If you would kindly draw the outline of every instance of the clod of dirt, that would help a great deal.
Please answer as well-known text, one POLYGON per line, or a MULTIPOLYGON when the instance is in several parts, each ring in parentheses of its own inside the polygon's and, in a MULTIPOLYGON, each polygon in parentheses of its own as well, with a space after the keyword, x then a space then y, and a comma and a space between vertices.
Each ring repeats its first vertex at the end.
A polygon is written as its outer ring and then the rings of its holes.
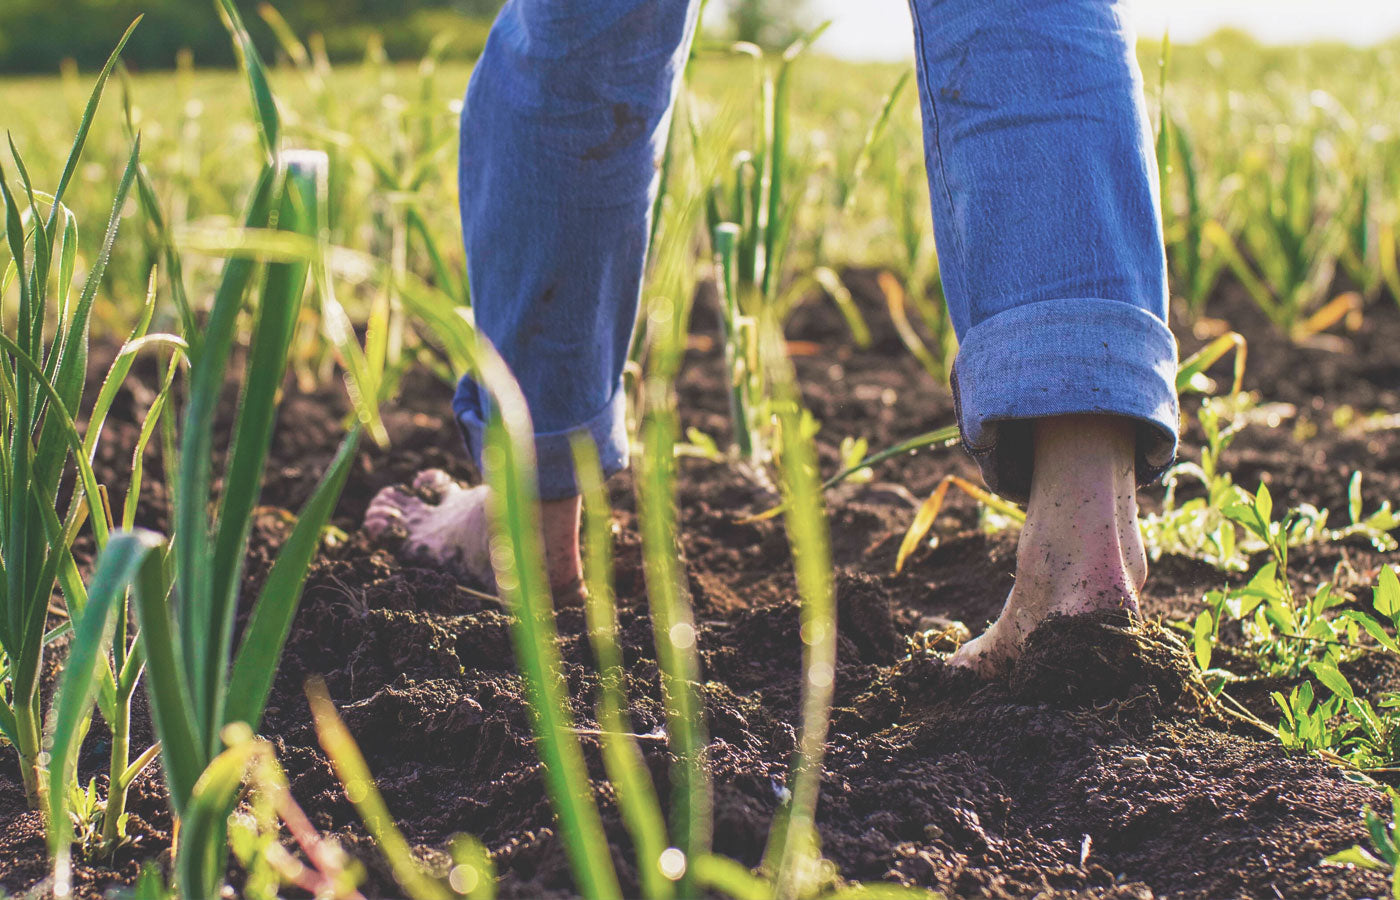
POLYGON ((1009 676, 1007 685, 1014 697, 1060 705, 1084 706, 1114 700, 1128 700, 1148 693, 1160 708, 1173 707, 1186 691, 1194 673, 1183 647, 1171 638, 1155 622, 1142 622, 1125 611, 1107 610, 1080 615, 1051 617, 1031 633, 1009 676))
POLYGON ((892 663, 904 643, 894 623, 893 610, 888 590, 880 580, 866 572, 841 571, 837 577, 837 596, 840 634, 851 639, 859 649, 861 661, 892 663))

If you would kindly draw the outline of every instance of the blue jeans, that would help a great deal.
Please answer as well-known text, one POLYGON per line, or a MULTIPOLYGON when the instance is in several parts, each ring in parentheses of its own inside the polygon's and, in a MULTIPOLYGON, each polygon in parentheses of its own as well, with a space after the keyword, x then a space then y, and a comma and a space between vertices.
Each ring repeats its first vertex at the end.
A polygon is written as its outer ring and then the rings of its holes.
MULTIPOLYGON (((1131 36, 1113 0, 912 0, 929 187, 947 305, 960 341, 952 381, 965 443, 992 489, 1018 500, 1028 496, 1032 465, 1031 419, 1061 414, 1098 413, 1127 417, 1138 424, 1137 471, 1140 484, 1156 478, 1175 456, 1178 413, 1175 389, 1176 343, 1167 326, 1166 276, 1154 150, 1131 36)), ((541 497, 556 500, 576 493, 568 435, 581 430, 594 436, 609 474, 626 466, 627 445, 621 377, 638 305, 651 209, 673 100, 695 28, 696 0, 508 0, 470 81, 462 121, 460 200, 476 320, 518 377, 536 423, 541 497)), ((453 406, 478 462, 488 399, 471 379, 463 378, 453 406)))

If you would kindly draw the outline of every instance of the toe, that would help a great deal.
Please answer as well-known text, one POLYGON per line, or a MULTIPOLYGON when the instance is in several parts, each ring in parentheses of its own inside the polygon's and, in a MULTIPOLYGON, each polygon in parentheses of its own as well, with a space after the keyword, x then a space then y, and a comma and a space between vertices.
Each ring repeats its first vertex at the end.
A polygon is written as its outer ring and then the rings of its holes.
POLYGON ((376 537, 396 521, 401 521, 412 505, 421 502, 396 487, 390 487, 382 490, 374 497, 367 509, 364 520, 364 528, 371 537, 376 537))
POLYGON ((370 504, 370 508, 396 508, 401 510, 413 503, 420 502, 405 490, 397 486, 391 486, 383 489, 376 494, 370 504))
POLYGON ((413 481, 413 489, 440 496, 452 491, 462 489, 453 478, 441 469, 432 468, 420 472, 413 481))
POLYGON ((377 537, 394 522, 402 518, 402 513, 398 508, 391 506, 372 506, 367 510, 364 520, 364 528, 371 537, 377 537))
POLYGON ((965 668, 986 679, 994 679, 1004 674, 1014 662, 1015 654, 996 640, 998 636, 990 628, 987 633, 962 645, 947 659, 949 666, 965 668))

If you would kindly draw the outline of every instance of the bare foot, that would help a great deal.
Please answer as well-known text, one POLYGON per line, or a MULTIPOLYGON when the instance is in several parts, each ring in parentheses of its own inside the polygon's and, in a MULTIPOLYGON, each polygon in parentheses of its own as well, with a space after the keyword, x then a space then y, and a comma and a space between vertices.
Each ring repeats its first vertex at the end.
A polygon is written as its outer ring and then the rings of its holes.
POLYGON ((467 489, 438 468, 422 471, 415 479, 412 491, 393 486, 381 490, 372 501, 365 515, 364 528, 371 537, 378 537, 397 524, 406 534, 402 553, 414 561, 457 569, 489 586, 495 586, 490 556, 488 508, 489 491, 484 485, 467 489))
MULTIPOLYGON (((407 534, 402 552, 410 559, 457 570, 493 588, 495 583, 490 550, 489 490, 485 485, 465 488, 440 469, 427 469, 415 478, 412 492, 398 487, 385 488, 371 501, 363 524, 370 537, 378 537, 396 524, 407 534)), ((541 521, 549 580, 556 604, 574 605, 582 601, 582 584, 578 534, 581 505, 578 497, 541 503, 541 521)))
POLYGON ((1034 470, 1027 519, 1018 543, 1016 582, 998 619, 979 637, 963 645, 950 659, 951 664, 971 668, 988 677, 1004 673, 1019 655, 1025 638, 1049 616, 1078 614, 1104 609, 1123 609, 1138 614, 1138 596, 1147 575, 1146 557, 1136 523, 1135 460, 1135 424, 1122 418, 1084 415, 1047 418, 1036 422, 1034 470))

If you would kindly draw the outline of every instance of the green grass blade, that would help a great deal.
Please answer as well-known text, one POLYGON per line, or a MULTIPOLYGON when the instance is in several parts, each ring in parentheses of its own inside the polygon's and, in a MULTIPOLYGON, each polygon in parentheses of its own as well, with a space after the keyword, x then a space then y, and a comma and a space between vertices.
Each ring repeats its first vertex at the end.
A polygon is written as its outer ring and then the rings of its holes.
POLYGON ((97 287, 105 273, 116 237, 121 215, 131 183, 131 174, 139 154, 139 140, 134 142, 132 152, 121 178, 98 255, 88 275, 76 306, 69 307, 67 291, 61 295, 64 309, 60 317, 51 352, 45 362, 45 374, 59 386, 67 404, 75 408, 82 388, 82 366, 86 365, 88 322, 97 287), (75 367, 79 368, 79 375, 72 374, 75 367))
MULTIPOLYGON (((111 257, 120 222, 121 213, 132 185, 140 151, 139 139, 133 146, 117 191, 112 210, 100 249, 70 320, 66 331, 54 352, 58 361, 52 377, 57 394, 67 409, 75 410, 80 402, 87 368, 89 324, 93 302, 111 257)), ((46 488, 54 489, 62 470, 63 456, 48 450, 59 439, 55 432, 59 425, 55 419, 47 419, 38 444, 41 465, 37 476, 46 488)))
POLYGON ((791 223, 791 212, 783 213, 784 208, 794 209, 796 205, 784 203, 785 187, 791 174, 787 151, 791 76, 794 62, 833 24, 829 19, 793 41, 784 51, 773 86, 770 113, 771 142, 766 150, 767 194, 763 204, 767 211, 767 222, 760 222, 763 244, 763 268, 760 292, 765 301, 771 301, 776 295, 781 274, 779 270, 783 248, 791 223))
MULTIPOLYGON (((182 261, 153 186, 144 166, 137 165, 137 194, 140 205, 150 227, 154 231, 157 247, 164 261, 166 276, 170 285, 172 299, 180 315, 184 334, 192 348, 198 346, 200 330, 187 296, 184 284, 182 261)), ((130 138, 134 143, 136 136, 129 96, 125 105, 125 127, 130 138)))
POLYGON ((1240 392, 1246 363, 1247 344, 1243 336, 1236 332, 1229 332, 1215 339, 1180 364, 1175 381, 1175 389, 1179 395, 1191 389, 1193 381, 1232 350, 1236 353, 1231 394, 1240 392))
POLYGON ((14 710, 2 700, 0 700, 0 732, 11 745, 18 745, 17 722, 14 710))
POLYGON ((21 321, 21 329, 28 328, 29 351, 38 357, 47 304, 48 284, 54 238, 53 227, 45 224, 38 208, 38 204, 28 171, 21 155, 10 136, 9 148, 29 206, 30 217, 34 224, 34 237, 30 278, 30 289, 35 318, 21 321))
MULTIPOLYGON (((205 657, 208 638, 215 633, 211 616, 212 560, 207 513, 212 481, 213 429, 221 395, 227 362, 237 330, 237 319, 248 286, 258 266, 252 259, 230 258, 227 262, 193 362, 179 450, 179 489, 174 495, 176 603, 180 611, 179 626, 185 663, 192 664, 205 657)), ((274 201, 281 195, 281 172, 270 166, 262 174, 244 219, 248 228, 262 228, 270 218, 274 201)), ((192 672, 171 673, 182 684, 188 681, 197 698, 207 696, 203 682, 192 672)), ((200 708, 199 721, 207 723, 211 718, 200 708)))
MULTIPOLYGON (((9 537, 5 548, 7 568, 3 629, 0 633, 0 644, 9 660, 11 669, 10 681, 11 701, 17 709, 24 707, 37 687, 42 648, 34 639, 36 631, 41 633, 47 613, 47 597, 41 589, 47 570, 44 546, 42 497, 31 487, 32 448, 28 440, 21 440, 12 473, 18 488, 8 499, 5 511, 9 517, 9 537)), ((9 342, 9 338, 0 333, 0 342, 9 342)))
POLYGON ((756 456, 757 442, 751 427, 752 423, 745 350, 742 333, 736 254, 742 236, 739 226, 727 222, 721 224, 712 231, 711 238, 714 251, 722 311, 724 354, 729 388, 730 414, 735 445, 742 459, 753 460, 756 456))
POLYGON ((819 266, 810 273, 811 280, 830 296, 851 332, 852 339, 859 349, 868 349, 871 343, 871 334, 868 325, 858 307, 851 292, 833 269, 825 266, 819 266))
MULTIPOLYGON (((889 459, 905 454, 909 454, 928 447, 943 449, 953 447, 961 441, 960 427, 955 424, 921 434, 869 455, 855 463, 844 468, 823 482, 820 487, 823 492, 838 485, 853 475, 889 459)), ((771 518, 785 511, 787 507, 785 502, 752 517, 751 521, 759 521, 771 518)))
POLYGON ((1256 273, 1224 227, 1214 220, 1208 220, 1203 227, 1203 237, 1222 258, 1264 314, 1281 329, 1287 330, 1290 313, 1285 304, 1279 300, 1273 288, 1256 273))
POLYGON ((301 596, 307 570, 320 544, 321 534, 335 507, 356 456, 359 440, 358 430, 348 435, 301 514, 290 536, 283 545, 255 603, 229 677, 228 692, 229 698, 224 717, 226 722, 244 722, 254 730, 258 728, 291 624, 301 596))
MULTIPOLYGON (((351 400, 355 416, 368 432, 372 440, 382 447, 388 447, 389 439, 379 407, 383 387, 380 373, 371 368, 355 333, 352 322, 337 297, 329 262, 330 253, 329 200, 330 158, 321 153, 317 161, 322 173, 316 184, 317 256, 313 272, 320 302, 320 322, 324 334, 339 354, 346 388, 351 400)), ((409 208, 408 223, 418 222, 442 283, 450 284, 450 277, 424 224, 416 209, 409 208)))
POLYGON ((76 777, 76 763, 82 732, 81 723, 91 712, 97 682, 95 676, 99 659, 110 640, 114 612, 149 556, 164 545, 154 534, 139 532, 116 535, 109 543, 99 560, 91 581, 88 606, 75 629, 54 702, 52 733, 50 745, 48 831, 50 856, 54 861, 54 897, 59 898, 70 896, 72 887, 71 856, 73 824, 68 814, 69 785, 76 777))
POLYGON ((439 344, 456 372, 465 372, 472 368, 477 346, 476 330, 469 311, 457 305, 450 296, 414 278, 408 278, 400 286, 406 309, 425 324, 426 329, 439 344))
POLYGON ((321 309, 320 321, 324 336, 338 351, 345 378, 345 385, 357 418, 378 445, 388 447, 389 439, 380 411, 377 398, 381 396, 379 379, 370 368, 363 349, 359 343, 351 321, 335 294, 334 283, 326 261, 324 251, 315 269, 316 280, 321 309))
MULTIPOLYGON (((212 752, 217 746, 218 732, 223 723, 224 682, 231 646, 234 614, 252 512, 256 505, 274 429, 280 392, 288 362, 288 355, 308 277, 309 263, 303 260, 268 265, 246 365, 243 393, 237 412, 225 483, 249 487, 224 492, 217 518, 211 584, 209 620, 213 630, 206 635, 207 646, 198 680, 205 738, 212 752)), ((300 156, 289 161, 277 225, 279 230, 313 236, 317 234, 315 215, 319 168, 304 166, 300 156)))
POLYGON ((417 235, 422 246, 430 261, 437 284, 461 306, 470 306, 470 296, 466 281, 464 267, 460 276, 455 276, 443 257, 436 239, 416 207, 409 207, 405 213, 406 223, 410 233, 417 235))
POLYGON ((615 788, 616 801, 636 850, 640 886, 645 896, 654 900, 666 900, 674 895, 674 883, 662 873, 658 862, 667 846, 666 826, 657 793, 629 720, 624 658, 617 636, 617 620, 613 589, 611 517, 597 449, 591 438, 580 433, 572 441, 575 470, 584 506, 586 613, 589 638, 599 670, 600 687, 597 709, 605 768, 615 788))
POLYGON ((459 307, 444 293, 409 277, 401 285, 406 306, 426 322, 459 371, 474 370, 496 399, 495 408, 504 415, 488 428, 488 446, 495 447, 486 471, 496 497, 504 499, 495 505, 499 518, 493 523, 499 546, 508 542, 511 553, 500 552, 508 571, 497 571, 497 581, 510 607, 518 611, 512 635, 531 696, 536 731, 550 794, 580 891, 593 896, 616 896, 616 879, 570 716, 553 674, 559 671, 558 652, 541 554, 533 458, 533 434, 524 400, 506 365, 476 333, 468 311, 459 307))
POLYGON ((269 3, 262 3, 258 9, 259 15, 272 31, 282 49, 298 69, 309 75, 314 75, 309 54, 304 43, 298 38, 294 30, 278 10, 269 3))
MULTIPOLYGON (((32 446, 20 415, 22 408, 16 379, 6 361, 0 368, 0 386, 9 414, 4 421, 11 433, 3 473, 8 479, 4 505, 0 509, 6 519, 0 526, 4 528, 5 541, 0 559, 4 566, 4 592, 0 596, 0 646, 5 652, 12 672, 20 667, 26 653, 22 639, 28 614, 24 599, 30 596, 28 575, 30 568, 38 565, 30 549, 32 533, 40 516, 30 515, 33 493, 30 489, 31 482, 32 446)), ((11 676, 11 690, 15 707, 22 706, 25 701, 25 688, 11 676)), ((8 337, 0 333, 0 339, 19 350, 8 337)))
POLYGON ((697 886, 714 891, 733 900, 773 900, 772 885, 738 862, 728 858, 712 854, 705 854, 694 860, 691 867, 694 871, 697 886))
POLYGON ((58 244, 58 255, 60 263, 56 294, 62 304, 59 314, 60 325, 68 321, 71 315, 69 301, 73 281, 76 274, 76 262, 78 246, 78 231, 76 218, 69 210, 63 208, 63 227, 58 244))
POLYGON ((815 842, 816 810, 836 672, 837 652, 837 617, 829 537, 818 477, 816 449, 802 427, 803 411, 795 375, 775 323, 763 344, 768 357, 765 367, 772 377, 781 430, 782 488, 786 510, 785 519, 802 603, 800 632, 803 644, 802 718, 788 810, 778 846, 770 847, 770 860, 775 862, 777 900, 793 900, 811 887, 800 880, 815 842))
POLYGON ((146 685, 155 732, 162 744, 162 761, 173 808, 179 813, 185 809, 207 758, 193 712, 194 707, 186 670, 169 600, 170 585, 161 566, 148 562, 137 582, 134 594, 135 607, 145 649, 148 674, 146 685))
MULTIPOLYGON (((18 312, 19 334, 21 340, 27 344, 28 338, 28 324, 34 318, 31 309, 32 300, 27 272, 25 247, 26 241, 22 214, 9 186, 4 167, 0 165, 0 197, 4 201, 6 217, 6 235, 15 269, 20 297, 18 312)), ((23 406, 15 408, 21 422, 28 422, 23 406)), ((20 396, 25 396, 25 391, 20 391, 20 396)))
POLYGON ((888 459, 927 447, 945 448, 954 446, 961 441, 960 430, 957 425, 950 425, 943 428, 921 434, 864 458, 855 464, 840 471, 821 484, 821 489, 825 491, 837 485, 856 472, 873 466, 888 459))
POLYGON ((90 95, 68 158, 54 194, 54 205, 50 213, 50 227, 56 214, 65 191, 75 171, 85 145, 95 113, 107 82, 125 46, 144 16, 137 16, 120 39, 100 73, 90 95))
MULTIPOLYGON (((643 425, 643 454, 638 485, 645 577, 660 671, 670 747, 677 760, 672 769, 672 836, 688 861, 709 852, 712 824, 712 797, 707 765, 707 739, 703 707, 698 688, 700 674, 693 609, 686 597, 677 565, 674 448, 677 426, 674 411, 665 407, 653 409, 643 425)), ((679 885, 680 895, 689 897, 694 891, 693 875, 688 868, 679 885)))
POLYGON ((423 872, 418 865, 407 842, 396 826, 361 752, 337 712, 321 679, 313 677, 305 686, 318 737, 346 793, 389 865, 397 882, 411 900, 451 900, 453 893, 423 872))
POLYGON ((227 820, 235 804, 247 770, 259 750, 249 731, 244 733, 229 742, 233 745, 212 760, 200 774, 180 818, 181 830, 179 845, 176 852, 175 871, 182 898, 222 896, 227 854, 227 820))
POLYGON ((579 892, 586 898, 613 898, 621 895, 567 700, 560 688, 562 665, 559 655, 551 595, 545 572, 535 475, 534 432, 526 403, 506 364, 483 339, 478 350, 476 373, 493 397, 493 414, 487 429, 482 464, 494 498, 490 511, 493 528, 493 561, 498 587, 505 605, 514 615, 511 630, 517 661, 527 686, 534 729, 547 787, 579 892))
MULTIPOLYGON (((34 648, 34 659, 41 659, 42 649, 50 642, 42 633, 47 621, 49 600, 56 580, 62 590, 71 619, 79 619, 86 610, 88 594, 72 554, 72 547, 86 518, 87 501, 79 492, 66 523, 59 522, 53 495, 42 492, 37 485, 33 488, 38 494, 37 511, 41 514, 48 548, 42 571, 35 585, 36 589, 28 607, 32 613, 20 646, 34 648)), ((99 698, 104 714, 111 709, 111 700, 115 686, 110 667, 104 658, 102 662, 102 681, 99 698)))
POLYGON ((231 0, 217 0, 219 12, 233 40, 235 51, 250 88, 255 117, 261 141, 269 164, 277 160, 280 132, 280 119, 262 60, 245 27, 238 9, 231 0))
MULTIPOLYGON (((7 350, 23 372, 28 373, 48 402, 47 416, 59 423, 54 432, 66 445, 66 450, 75 456, 79 483, 86 496, 93 498, 100 496, 95 474, 82 453, 82 440, 73 417, 60 397, 54 385, 45 378, 39 364, 6 335, 0 332, 0 348, 7 350)), ((92 523, 100 546, 105 545, 108 536, 105 521, 99 516, 93 516, 92 523)))
POLYGON ((838 215, 847 212, 872 161, 874 150, 886 130, 895 108, 904 90, 914 74, 914 70, 910 68, 901 74, 894 86, 884 99, 880 110, 868 131, 853 163, 848 177, 844 182, 844 192, 841 198, 838 215))
POLYGON ((88 424, 83 437, 83 455, 91 462, 95 457, 96 449, 112 406, 139 352, 149 346, 166 346, 186 356, 189 350, 187 343, 182 339, 173 335, 153 335, 148 337, 146 333, 154 314, 156 295, 156 274, 154 268, 149 279, 147 298, 135 324, 117 353, 104 377, 88 417, 88 424))
POLYGON ((137 441, 133 449, 131 470, 121 520, 121 527, 129 532, 134 527, 144 476, 144 460, 147 447, 152 438, 169 402, 178 368, 178 356, 172 358, 157 394, 149 406, 139 432, 137 441))

